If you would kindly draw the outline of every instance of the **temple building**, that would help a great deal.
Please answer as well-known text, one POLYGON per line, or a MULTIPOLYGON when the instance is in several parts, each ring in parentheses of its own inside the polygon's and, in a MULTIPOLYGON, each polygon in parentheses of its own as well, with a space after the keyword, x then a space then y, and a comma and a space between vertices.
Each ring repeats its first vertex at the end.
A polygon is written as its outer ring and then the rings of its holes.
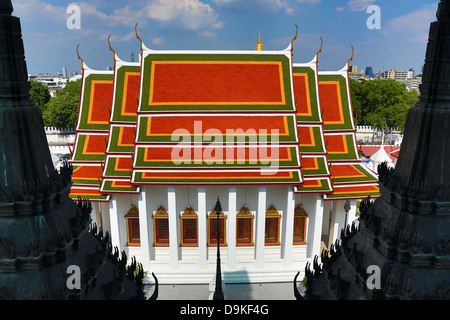
POLYGON ((379 197, 377 175, 366 167, 357 150, 355 124, 351 101, 348 72, 349 62, 339 71, 318 72, 318 59, 321 48, 308 63, 296 63, 292 61, 295 37, 285 50, 264 52, 260 37, 255 51, 211 51, 153 50, 146 47, 136 31, 140 44, 139 62, 127 62, 120 59, 110 45, 114 61, 114 71, 92 70, 82 59, 82 86, 75 142, 71 163, 73 168, 71 196, 89 199, 93 204, 93 219, 111 234, 112 244, 136 259, 148 270, 157 274, 160 283, 208 283, 215 276, 217 233, 220 241, 223 280, 228 283, 292 281, 298 269, 303 267, 321 252, 322 240, 326 247, 337 239, 342 228, 356 219, 356 201, 370 196, 379 197), (215 205, 219 198, 221 205, 219 233, 215 205))

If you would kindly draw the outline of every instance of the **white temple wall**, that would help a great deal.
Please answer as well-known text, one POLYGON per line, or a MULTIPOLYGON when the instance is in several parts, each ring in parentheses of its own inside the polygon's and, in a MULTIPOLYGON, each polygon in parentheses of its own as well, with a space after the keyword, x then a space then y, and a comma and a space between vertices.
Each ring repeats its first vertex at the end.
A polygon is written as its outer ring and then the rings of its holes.
MULTIPOLYGON (((154 247, 154 234, 153 215, 156 210, 161 206, 168 210, 168 188, 163 186, 145 186, 147 209, 147 226, 149 233, 149 251, 150 259, 168 263, 170 259, 169 250, 165 247, 154 247)), ((145 250, 145 248, 141 248, 141 250, 145 250)))
POLYGON ((139 206, 138 201, 137 195, 125 194, 119 194, 115 195, 117 203, 117 207, 118 229, 120 242, 113 241, 113 246, 117 246, 120 252, 125 251, 128 257, 135 256, 137 260, 141 255, 140 248, 127 245, 127 225, 125 216, 130 209, 132 204, 137 207, 139 206))
POLYGON ((100 204, 99 202, 100 219, 97 224, 98 228, 102 225, 103 233, 104 234, 106 234, 106 232, 110 232, 108 233, 111 234, 110 213, 109 215, 109 203, 105 202, 101 202, 100 204))
POLYGON ((341 200, 342 201, 334 201, 331 215, 330 234, 329 241, 329 245, 330 245, 340 238, 341 229, 343 229, 345 224, 345 211, 344 209, 345 201, 341 200))
POLYGON ((108 224, 111 231, 113 245, 126 252, 129 259, 133 256, 142 263, 145 269, 160 275, 162 283, 180 283, 191 282, 202 283, 214 273, 216 265, 216 246, 208 246, 208 215, 214 208, 219 195, 223 213, 227 216, 226 223, 227 246, 220 247, 222 267, 226 281, 230 282, 291 280, 297 271, 303 270, 306 262, 311 260, 321 238, 323 210, 323 200, 317 195, 295 195, 291 186, 274 186, 142 186, 140 195, 113 195, 109 205, 104 203, 102 209, 106 205, 107 219, 102 216, 104 230, 108 224), (181 247, 181 226, 180 217, 189 204, 198 214, 198 247, 181 247), (245 204, 255 217, 253 221, 253 246, 236 246, 236 214, 245 204), (169 212, 169 237, 170 245, 166 247, 154 247, 153 214, 161 205, 169 212), (281 213, 279 238, 280 245, 265 246, 265 212, 272 205, 281 213), (139 210, 141 246, 127 246, 127 226, 125 216, 133 203, 139 210), (308 214, 306 225, 306 245, 293 245, 293 226, 295 206, 301 203, 308 214))
POLYGON ((331 201, 324 201, 323 224, 322 222, 322 235, 326 241, 327 238, 328 240, 330 228, 330 218, 332 207, 333 202, 331 201))

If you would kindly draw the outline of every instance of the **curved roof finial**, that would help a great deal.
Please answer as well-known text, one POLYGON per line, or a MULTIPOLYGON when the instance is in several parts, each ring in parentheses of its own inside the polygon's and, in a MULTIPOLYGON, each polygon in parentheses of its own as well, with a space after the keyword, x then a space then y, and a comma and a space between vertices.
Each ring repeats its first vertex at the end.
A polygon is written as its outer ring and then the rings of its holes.
POLYGON ((298 39, 297 38, 298 32, 298 28, 297 24, 295 24, 296 28, 296 33, 294 37, 291 41, 291 51, 293 51, 293 44, 294 40, 298 39))
POLYGON ((138 34, 137 29, 137 27, 138 23, 136 23, 135 27, 135 31, 136 37, 140 42, 140 48, 142 52, 143 45, 143 41, 138 34))
POLYGON ((350 59, 348 60, 347 64, 347 68, 349 68, 349 64, 351 60, 352 62, 354 55, 354 53, 355 51, 353 46, 351 46, 352 48, 352 55, 350 59))
POLYGON ((114 55, 114 60, 116 57, 116 53, 114 49, 113 49, 111 45, 110 40, 111 35, 109 35, 108 38, 108 43, 110 51, 112 51, 114 55))
POLYGON ((321 41, 321 44, 319 49, 316 54, 316 59, 318 62, 318 57, 319 53, 323 52, 322 51, 323 45, 323 41, 322 37, 320 37, 321 41))
POLYGON ((80 45, 78 43, 76 50, 78 59, 81 60, 82 66, 82 70, 84 67, 84 62, 80 55, 78 50, 80 45))

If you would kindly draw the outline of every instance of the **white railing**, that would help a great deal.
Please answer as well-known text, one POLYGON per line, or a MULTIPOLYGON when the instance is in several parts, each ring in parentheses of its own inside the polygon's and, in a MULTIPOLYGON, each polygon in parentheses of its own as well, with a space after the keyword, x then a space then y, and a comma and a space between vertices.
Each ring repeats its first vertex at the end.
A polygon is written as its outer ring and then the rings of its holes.
MULTIPOLYGON (((384 128, 375 127, 375 128, 372 126, 367 126, 357 125, 356 128, 357 133, 372 133, 375 131, 379 131, 383 129, 384 128)), ((387 131, 387 133, 399 133, 401 132, 397 129, 399 128, 388 128, 387 131)))
POLYGON ((64 135, 71 134, 75 134, 75 132, 74 128, 67 128, 49 127, 45 127, 45 132, 47 135, 52 134, 60 134, 64 135))

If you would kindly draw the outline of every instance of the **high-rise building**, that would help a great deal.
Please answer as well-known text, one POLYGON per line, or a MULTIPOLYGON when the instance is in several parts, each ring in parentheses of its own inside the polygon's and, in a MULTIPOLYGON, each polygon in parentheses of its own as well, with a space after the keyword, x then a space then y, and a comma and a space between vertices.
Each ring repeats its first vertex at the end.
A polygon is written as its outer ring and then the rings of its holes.
POLYGON ((401 71, 393 69, 385 71, 385 79, 403 80, 413 78, 414 72, 415 71, 401 71))
POLYGON ((365 71, 365 75, 369 76, 371 78, 375 77, 374 76, 373 69, 372 67, 366 67, 365 71))
POLYGON ((63 67, 62 72, 62 76, 65 78, 67 78, 67 71, 66 67, 63 67))

